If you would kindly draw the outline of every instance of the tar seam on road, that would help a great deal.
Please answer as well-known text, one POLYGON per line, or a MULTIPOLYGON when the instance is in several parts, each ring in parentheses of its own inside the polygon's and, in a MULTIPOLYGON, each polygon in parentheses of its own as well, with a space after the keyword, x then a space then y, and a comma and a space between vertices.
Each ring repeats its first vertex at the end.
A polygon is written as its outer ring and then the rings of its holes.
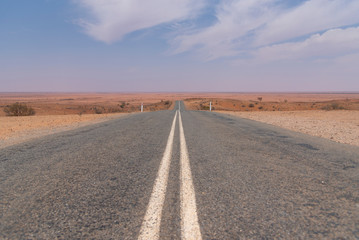
POLYGON ((195 192, 192 179, 190 166, 187 147, 181 118, 181 114, 179 111, 179 119, 180 141, 180 149, 181 171, 180 175, 181 181, 180 187, 181 205, 181 238, 185 240, 190 240, 194 239, 198 240, 202 239, 199 225, 197 213, 195 196, 195 192))
POLYGON ((157 176, 148 206, 141 228, 138 240, 159 239, 160 226, 161 220, 162 211, 164 203, 169 171, 172 152, 174 135, 175 128, 177 115, 177 110, 174 118, 168 139, 166 147, 162 158, 157 176))

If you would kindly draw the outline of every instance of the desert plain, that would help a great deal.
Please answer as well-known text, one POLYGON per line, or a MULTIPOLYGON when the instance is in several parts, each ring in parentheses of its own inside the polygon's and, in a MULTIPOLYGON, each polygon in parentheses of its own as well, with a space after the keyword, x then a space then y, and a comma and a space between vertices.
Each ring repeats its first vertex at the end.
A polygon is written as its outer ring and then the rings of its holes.
POLYGON ((183 100, 188 110, 209 111, 210 102, 214 111, 275 125, 295 131, 329 139, 337 142, 359 146, 359 93, 0 93, 0 148, 22 142, 49 134, 67 130, 140 112, 142 103, 145 111, 155 111, 172 109, 176 100, 183 100), (35 111, 35 116, 7 116, 4 110, 7 106, 17 102, 31 106, 35 111))

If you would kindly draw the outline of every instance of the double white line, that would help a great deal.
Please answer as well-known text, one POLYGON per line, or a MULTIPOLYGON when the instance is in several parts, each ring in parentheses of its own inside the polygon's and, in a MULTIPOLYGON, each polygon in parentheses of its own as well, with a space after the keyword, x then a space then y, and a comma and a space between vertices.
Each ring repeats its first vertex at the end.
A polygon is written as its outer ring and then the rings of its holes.
POLYGON ((182 123, 181 113, 177 110, 176 112, 168 139, 166 147, 159 169, 146 213, 142 225, 139 237, 139 240, 159 239, 162 211, 164 203, 168 179, 170 165, 172 152, 176 119, 178 113, 179 117, 180 143, 180 155, 181 169, 180 178, 181 182, 180 187, 181 213, 181 238, 185 240, 194 239, 202 239, 199 226, 196 207, 195 194, 191 173, 187 148, 182 123))

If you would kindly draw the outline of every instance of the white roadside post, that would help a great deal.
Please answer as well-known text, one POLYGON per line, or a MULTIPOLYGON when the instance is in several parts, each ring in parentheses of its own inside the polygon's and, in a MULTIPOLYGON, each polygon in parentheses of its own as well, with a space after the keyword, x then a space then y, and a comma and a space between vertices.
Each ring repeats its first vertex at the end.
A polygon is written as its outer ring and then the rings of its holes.
POLYGON ((210 111, 212 111, 212 102, 210 102, 210 111))
POLYGON ((143 112, 143 103, 141 103, 141 112, 143 112))

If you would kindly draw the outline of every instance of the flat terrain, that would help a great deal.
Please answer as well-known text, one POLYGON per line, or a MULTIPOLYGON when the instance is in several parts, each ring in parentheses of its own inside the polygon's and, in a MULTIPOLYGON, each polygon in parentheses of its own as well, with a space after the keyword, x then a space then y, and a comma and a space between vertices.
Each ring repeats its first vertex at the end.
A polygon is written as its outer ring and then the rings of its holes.
POLYGON ((138 94, 124 93, 62 93, 0 93, 0 116, 6 116, 3 111, 4 107, 13 103, 18 102, 26 104, 34 108, 36 115, 48 115, 87 114, 99 114, 125 112, 139 112, 141 103, 144 103, 144 111, 152 111, 169 109, 173 103, 164 101, 168 99, 168 95, 162 94, 150 94, 142 93, 138 94))
POLYGON ((167 100, 169 95, 157 94, 148 94, 144 93, 138 94, 124 93, 120 94, 102 93, 0 93, 0 148, 50 134, 104 121, 122 116, 129 113, 140 112, 142 102, 144 106, 144 111, 155 111, 173 108, 173 101, 167 100), (11 117, 7 116, 3 110, 7 106, 17 102, 22 103, 33 108, 37 114, 33 116, 11 117))
POLYGON ((310 110, 359 110, 359 94, 283 94, 268 94, 259 93, 255 94, 238 94, 206 95, 202 97, 185 98, 186 107, 191 110, 209 110, 210 101, 212 103, 212 109, 220 111, 287 111, 310 110))
POLYGON ((217 93, 0 93, 0 148, 48 134, 61 131, 118 117, 122 114, 139 112, 141 103, 144 103, 144 111, 152 111, 172 109, 176 100, 183 100, 188 110, 209 110, 209 103, 212 102, 212 106, 215 111, 226 111, 244 117, 280 126, 293 130, 331 139, 335 141, 357 145, 358 141, 357 135, 358 131, 357 123, 359 107, 359 93, 353 93, 217 93), (7 106, 16 102, 24 103, 34 108, 36 112, 36 116, 26 117, 6 117, 3 109, 7 106))
POLYGON ((274 126, 236 117, 208 111, 189 111, 181 104, 175 106, 174 110, 131 114, 120 118, 52 135, 9 147, 0 150, 0 239, 142 239, 140 233, 153 232, 162 239, 181 239, 188 233, 199 234, 205 239, 359 239, 359 148, 287 130, 274 126), (188 226, 187 212, 196 220, 188 226), (155 205, 154 211, 149 207, 154 201, 155 205), (150 219, 152 224, 146 224, 146 219, 150 219), (185 211, 189 205, 191 211, 185 211), (197 222, 199 233, 195 227, 197 222))
POLYGON ((76 115, 72 114, 64 115, 46 115, 34 116, 0 117, 0 148, 22 142, 32 139, 59 132, 68 130, 87 125, 105 121, 127 115, 128 113, 114 113, 112 114, 90 114, 76 115))
POLYGON ((240 112, 222 111, 222 113, 250 119, 282 127, 293 131, 305 133, 314 136, 326 138, 337 142, 359 146, 359 111, 338 110, 334 111, 315 110, 307 111, 283 111, 261 112, 257 111, 249 112, 244 111, 240 112))
POLYGON ((3 111, 4 107, 16 102, 24 103, 34 108, 36 115, 55 115, 78 114, 104 113, 125 112, 138 112, 140 108, 141 103, 144 103, 144 111, 165 110, 171 108, 173 101, 180 100, 185 100, 186 107, 190 110, 198 110, 201 104, 204 106, 209 105, 209 101, 212 101, 214 107, 218 110, 250 111, 255 110, 305 110, 318 109, 338 102, 338 107, 342 107, 348 110, 359 110, 359 93, 346 94, 320 93, 0 93, 0 116, 6 116, 3 111), (255 107, 247 107, 251 103, 255 104, 255 107), (260 105, 264 108, 259 109, 260 105), (261 101, 257 100, 261 97, 261 101))

